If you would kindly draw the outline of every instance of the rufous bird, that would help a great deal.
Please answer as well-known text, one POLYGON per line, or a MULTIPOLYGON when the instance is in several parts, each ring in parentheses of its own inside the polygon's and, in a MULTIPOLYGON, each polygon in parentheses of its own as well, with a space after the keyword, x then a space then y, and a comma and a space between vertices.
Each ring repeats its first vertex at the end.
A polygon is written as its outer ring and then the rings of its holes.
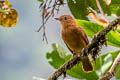
MULTIPOLYGON (((73 55, 74 56, 76 54, 80 53, 84 47, 85 48, 86 48, 89 42, 85 32, 84 31, 81 27, 77 25, 77 24, 73 18, 72 16, 68 15, 63 15, 58 18, 54 18, 57 20, 59 20, 62 26, 62 33, 61 31, 62 38, 64 41, 64 42, 73 55)), ((85 56, 84 56, 81 62, 82 64, 83 71, 88 72, 94 71, 93 70, 93 66, 89 59, 88 55, 87 55, 85 56)))

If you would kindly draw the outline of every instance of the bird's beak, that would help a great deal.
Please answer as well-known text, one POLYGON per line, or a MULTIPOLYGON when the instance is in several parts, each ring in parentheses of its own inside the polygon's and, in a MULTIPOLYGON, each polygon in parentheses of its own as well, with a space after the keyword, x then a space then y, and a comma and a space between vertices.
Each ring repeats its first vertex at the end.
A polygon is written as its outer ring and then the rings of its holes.
POLYGON ((55 19, 60 21, 62 19, 58 18, 55 18, 55 19))

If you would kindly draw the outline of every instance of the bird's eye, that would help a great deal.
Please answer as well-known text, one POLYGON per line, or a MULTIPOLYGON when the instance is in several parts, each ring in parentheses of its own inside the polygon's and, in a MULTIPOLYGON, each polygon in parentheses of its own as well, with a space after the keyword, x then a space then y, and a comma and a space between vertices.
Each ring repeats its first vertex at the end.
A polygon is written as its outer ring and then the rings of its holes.
POLYGON ((64 20, 67 20, 67 18, 68 17, 64 16, 64 20))

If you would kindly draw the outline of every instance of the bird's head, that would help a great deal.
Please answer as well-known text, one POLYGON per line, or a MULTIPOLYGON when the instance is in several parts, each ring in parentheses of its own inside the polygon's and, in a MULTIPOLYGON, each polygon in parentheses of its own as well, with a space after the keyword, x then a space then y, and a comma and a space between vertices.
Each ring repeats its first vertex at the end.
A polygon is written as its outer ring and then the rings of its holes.
POLYGON ((76 23, 72 16, 68 15, 63 15, 58 18, 54 18, 57 20, 59 20, 63 27, 64 27, 72 25, 76 25, 76 23))

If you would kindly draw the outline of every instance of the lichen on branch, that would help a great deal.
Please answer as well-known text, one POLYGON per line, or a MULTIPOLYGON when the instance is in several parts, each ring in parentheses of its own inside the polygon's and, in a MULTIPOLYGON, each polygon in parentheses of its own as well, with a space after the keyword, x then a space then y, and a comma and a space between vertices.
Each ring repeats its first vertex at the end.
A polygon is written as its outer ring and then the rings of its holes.
POLYGON ((49 80, 56 80, 59 76, 63 74, 68 70, 70 69, 80 61, 81 61, 82 57, 86 54, 91 54, 91 51, 92 53, 95 49, 96 51, 96 46, 99 47, 100 47, 105 44, 106 40, 105 39, 106 34, 111 30, 115 28, 117 24, 120 24, 120 17, 118 17, 118 18, 111 22, 108 26, 109 27, 107 27, 101 31, 96 34, 95 35, 90 44, 88 44, 88 46, 79 54, 74 55, 70 60, 65 63, 51 75, 48 79, 49 80))

